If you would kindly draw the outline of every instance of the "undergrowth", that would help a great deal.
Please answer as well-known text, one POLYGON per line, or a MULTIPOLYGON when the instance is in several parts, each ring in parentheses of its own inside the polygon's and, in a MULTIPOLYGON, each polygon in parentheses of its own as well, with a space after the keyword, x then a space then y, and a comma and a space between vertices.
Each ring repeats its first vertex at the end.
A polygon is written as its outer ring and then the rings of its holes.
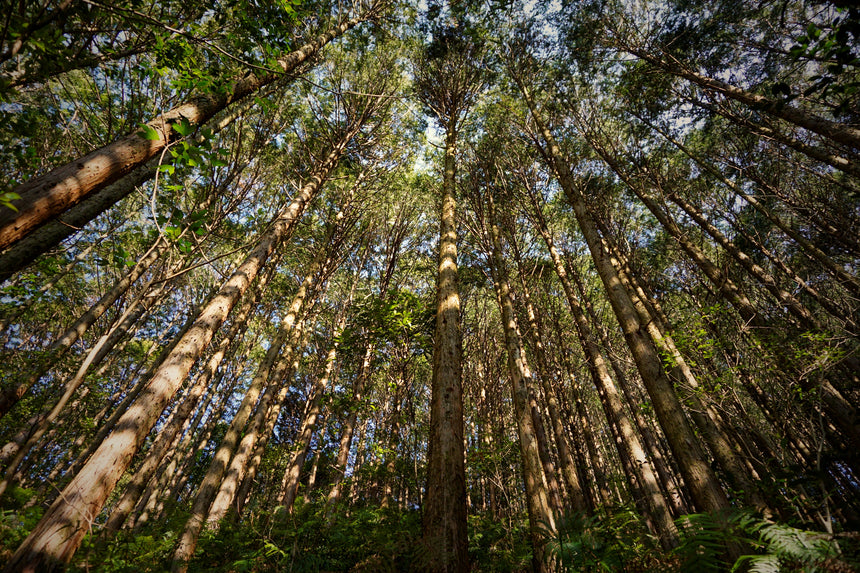
MULTIPOLYGON (((730 572, 769 573, 847 573, 860 570, 860 535, 846 531, 833 535, 810 531, 767 520, 745 511, 687 515, 677 521, 681 544, 671 552, 662 551, 637 512, 629 507, 603 508, 596 516, 574 513, 559 517, 555 532, 545 534, 548 552, 558 572, 666 572, 689 573, 730 572), (727 546, 740 550, 740 557, 728 557, 727 546)), ((217 530, 204 532, 189 571, 204 572, 375 572, 416 571, 426 563, 428 551, 421 541, 420 511, 361 507, 327 512, 324 503, 305 503, 299 498, 292 515, 277 511, 257 513, 240 524, 226 519, 217 530)), ((69 571, 100 573, 153 573, 167 571, 184 516, 177 509, 168 519, 147 524, 138 531, 122 531, 108 541, 93 535, 86 540, 69 571)), ((469 550, 473 573, 530 571, 531 557, 527 515, 504 519, 485 513, 469 516, 469 550)), ((18 507, 0 512, 0 561, 5 561, 36 524, 42 510, 16 503, 18 507)))

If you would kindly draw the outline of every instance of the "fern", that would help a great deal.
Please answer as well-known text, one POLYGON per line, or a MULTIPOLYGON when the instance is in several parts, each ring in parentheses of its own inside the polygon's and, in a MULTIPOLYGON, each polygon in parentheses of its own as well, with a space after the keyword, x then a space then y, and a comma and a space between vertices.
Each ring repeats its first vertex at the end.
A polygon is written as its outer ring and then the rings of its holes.
POLYGON ((682 543, 676 551, 682 561, 681 572, 748 571, 752 573, 780 573, 786 571, 801 571, 808 572, 852 570, 846 562, 835 559, 839 552, 839 548, 830 536, 821 533, 806 531, 755 516, 751 511, 735 511, 686 515, 677 521, 682 535, 682 543), (756 553, 744 555, 733 562, 728 556, 730 546, 753 549, 756 553))
POLYGON ((730 511, 724 512, 707 513, 684 515, 676 521, 678 529, 681 534, 681 542, 676 552, 682 561, 681 573, 720 572, 728 570, 732 565, 727 549, 731 545, 755 545, 756 541, 747 537, 744 529, 750 524, 751 516, 745 512, 730 511))
POLYGON ((805 572, 821 571, 825 561, 838 555, 839 551, 835 543, 825 534, 810 532, 761 519, 749 529, 757 533, 766 555, 749 555, 741 557, 731 571, 738 571, 748 562, 751 573, 762 573, 777 572, 781 570, 781 564, 790 564, 805 572))

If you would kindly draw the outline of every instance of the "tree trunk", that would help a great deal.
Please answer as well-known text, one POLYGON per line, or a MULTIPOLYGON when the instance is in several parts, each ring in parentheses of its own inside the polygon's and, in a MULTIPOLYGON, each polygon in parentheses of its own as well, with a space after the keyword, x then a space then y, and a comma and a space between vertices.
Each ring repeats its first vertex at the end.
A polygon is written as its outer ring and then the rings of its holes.
MULTIPOLYGON (((645 325, 650 336, 660 350, 671 358, 669 373, 687 392, 686 398, 691 406, 689 413, 702 434, 712 453, 727 475, 732 486, 749 503, 759 511, 767 515, 772 514, 766 502, 725 432, 722 418, 714 407, 708 394, 702 389, 683 355, 679 351, 670 335, 663 316, 655 310, 656 301, 651 302, 617 245, 611 238, 604 226, 607 248, 613 255, 613 259, 619 278, 628 290, 641 323, 645 325)), ((582 286, 577 280, 580 291, 582 286)))
POLYGON ((0 210, 0 250, 21 239, 45 221, 62 213, 85 198, 117 180, 161 153, 171 144, 183 138, 171 125, 185 121, 196 127, 203 124, 229 105, 254 93, 262 87, 292 72, 315 55, 327 44, 361 22, 376 15, 383 4, 378 3, 362 15, 345 21, 279 60, 280 73, 271 73, 261 76, 249 72, 234 83, 232 90, 199 96, 166 112, 147 124, 147 129, 156 139, 147 139, 141 131, 130 134, 81 158, 22 184, 12 190, 22 197, 14 202, 17 212, 7 209, 0 210))
MULTIPOLYGON (((334 371, 337 358, 338 341, 334 338, 325 362, 324 372, 315 383, 308 397, 304 415, 299 431, 294 440, 292 452, 281 485, 281 490, 278 500, 278 505, 283 507, 284 511, 291 513, 296 497, 300 480, 300 476, 321 409, 323 396, 334 371)), ((346 316, 345 311, 334 330, 339 333, 343 329, 346 316)))
POLYGON ((55 361, 59 359, 109 308, 151 267, 168 248, 170 244, 160 236, 129 272, 123 277, 53 343, 45 357, 38 361, 33 372, 27 375, 25 381, 8 390, 4 391, 0 397, 0 419, 22 398, 29 388, 43 377, 55 361))
POLYGON ((515 416, 518 430, 533 551, 533 566, 536 571, 550 571, 555 568, 553 560, 546 549, 547 535, 553 536, 556 530, 555 519, 545 484, 535 427, 533 422, 529 386, 533 383, 530 371, 521 342, 510 289, 501 255, 501 245, 498 228, 494 219, 494 206, 490 197, 489 220, 492 245, 491 266, 497 298, 501 313, 508 357, 508 371, 511 381, 515 416))
POLYGON ((829 273, 836 278, 855 295, 860 295, 860 280, 856 277, 847 272, 830 257, 761 203, 757 198, 745 192, 742 186, 736 184, 724 176, 716 166, 702 158, 669 134, 650 123, 647 124, 652 127, 705 170, 710 173, 740 197, 751 205, 769 221, 781 230, 798 244, 806 255, 822 264, 829 273))
MULTIPOLYGON (((574 511, 588 513, 588 507, 579 478, 576 467, 562 423, 562 419, 555 393, 549 380, 551 370, 546 362, 544 346, 542 341, 541 330, 538 324, 535 310, 523 276, 522 269, 520 269, 520 276, 522 280, 523 293, 530 329, 535 339, 536 354, 542 371, 539 378, 547 404, 548 417, 553 431, 563 478, 568 491, 569 499, 574 511)), ((514 248, 514 252, 518 259, 518 265, 521 264, 519 249, 514 248)), ((557 509, 562 510, 563 506, 557 509)))
POLYGON ((422 525, 424 543, 431 551, 431 570, 448 573, 461 573, 469 570, 466 507, 464 444, 464 426, 462 388, 462 336, 460 324, 460 302, 457 265, 457 239, 455 190, 456 132, 450 128, 446 135, 443 190, 441 205, 436 325, 434 343, 430 412, 430 432, 428 458, 428 481, 422 525))
POLYGON ((157 166, 151 161, 133 170, 127 175, 58 216, 33 229, 28 235, 0 253, 0 283, 26 267, 47 251, 57 246, 64 240, 80 230, 87 224, 130 193, 136 188, 154 177, 157 166))
POLYGON ((144 488, 162 461, 190 415, 207 389, 210 381, 220 365, 228 349, 238 335, 247 328, 250 315, 272 274, 271 270, 262 276, 252 295, 248 297, 234 318, 228 331, 218 344, 206 365, 197 377, 188 394, 173 416, 172 420, 163 427, 147 453, 147 457, 134 474, 123 495, 112 511, 104 527, 104 531, 110 535, 120 529, 138 500, 144 488))
POLYGON ((752 93, 727 83, 698 73, 687 68, 680 62, 676 60, 671 61, 634 46, 624 45, 626 51, 671 74, 685 79, 707 90, 713 91, 740 102, 755 110, 760 110, 820 135, 830 141, 860 149, 860 130, 852 127, 825 119, 791 105, 769 99, 763 96, 752 93))
MULTIPOLYGON (((350 408, 343 421, 337 456, 333 467, 335 476, 333 484, 327 498, 328 512, 341 500, 344 480, 358 413, 356 408, 350 408)), ((371 372, 372 360, 375 349, 373 343, 368 343, 365 350, 360 369, 353 384, 353 401, 359 404, 362 400, 365 388, 371 372)))
POLYGON ((534 103, 524 85, 520 84, 520 89, 547 146, 545 152, 572 207, 614 312, 622 329, 655 409, 658 418, 671 447, 698 511, 717 511, 729 507, 728 500, 684 415, 683 409, 669 379, 663 371, 662 361, 652 342, 640 323, 629 295, 621 283, 605 249, 582 194, 575 186, 568 165, 548 128, 543 123, 534 107, 534 103))
MULTIPOLYGON (((28 235, 0 253, 0 284, 16 272, 25 268, 41 255, 60 244, 64 240, 79 231, 97 217, 155 176, 158 163, 157 159, 152 159, 99 191, 91 194, 85 199, 59 215, 48 220, 32 231, 28 235)), ((221 131, 236 119, 237 114, 232 114, 213 125, 213 134, 221 131)), ((243 169, 234 168, 228 178, 218 186, 222 192, 243 169)))
MULTIPOLYGON (((255 407, 266 410, 268 402, 277 390, 271 386, 263 404, 257 405, 258 399, 270 380, 274 380, 276 385, 282 382, 283 374, 292 363, 293 346, 288 345, 281 356, 281 350, 289 340, 298 340, 293 330, 307 300, 312 299, 316 293, 317 274, 328 256, 327 248, 331 245, 327 243, 319 252, 285 315, 281 320, 276 337, 269 347, 227 431, 216 451, 200 486, 189 517, 174 553, 172 569, 173 573, 184 573, 194 553, 200 533, 212 505, 221 488, 225 474, 249 419, 255 407)), ((226 511, 232 501, 237 483, 239 468, 232 475, 220 501, 218 511, 226 511)), ((245 447, 243 461, 247 459, 247 454, 254 446, 243 441, 245 447)), ((256 440, 256 433, 248 431, 249 440, 256 440)))
POLYGON ((65 489, 34 530, 13 555, 5 571, 29 573, 69 561, 121 476, 130 464, 134 455, 165 407, 224 320, 275 249, 294 228, 307 203, 313 199, 355 132, 346 133, 288 207, 282 211, 249 255, 208 304, 192 327, 182 338, 152 378, 144 392, 118 422, 117 429, 99 447, 86 465, 65 489))
POLYGON ((21 462, 59 416, 68 402, 83 382, 86 375, 91 367, 100 363, 137 321, 149 308, 146 302, 150 305, 156 304, 166 288, 163 284, 153 292, 146 293, 152 284, 151 280, 142 290, 141 295, 127 307, 125 311, 91 349, 75 374, 65 383, 63 393, 50 410, 40 415, 37 423, 31 426, 27 440, 22 445, 13 459, 6 467, 4 479, 0 484, 0 496, 2 496, 21 462))
POLYGON ((546 227, 540 208, 533 199, 538 230, 546 245, 561 283, 576 325, 581 346, 587 357, 587 363, 590 370, 608 421, 617 428, 618 438, 616 444, 620 458, 629 462, 629 469, 633 474, 643 495, 652 521, 664 549, 669 550, 678 544, 678 533, 673 521, 672 514, 660 489, 660 482, 645 451, 641 441, 623 407, 623 401, 613 380, 584 311, 573 289, 563 262, 546 227))

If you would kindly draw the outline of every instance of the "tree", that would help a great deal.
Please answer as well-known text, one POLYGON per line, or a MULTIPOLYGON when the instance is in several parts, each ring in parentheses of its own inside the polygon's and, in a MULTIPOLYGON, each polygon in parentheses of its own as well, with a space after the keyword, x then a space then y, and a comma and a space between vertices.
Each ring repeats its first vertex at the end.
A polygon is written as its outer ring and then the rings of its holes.
POLYGON ((426 506, 423 521, 425 543, 432 549, 430 569, 438 571, 468 571, 464 461, 463 457, 462 342, 457 264, 456 179, 456 155, 458 134, 467 113, 481 89, 481 71, 473 60, 481 53, 476 45, 453 29, 442 29, 426 52, 424 61, 419 62, 416 67, 418 97, 430 109, 445 131, 444 173, 441 199, 436 328, 434 339, 433 375, 431 401, 431 429, 426 506))

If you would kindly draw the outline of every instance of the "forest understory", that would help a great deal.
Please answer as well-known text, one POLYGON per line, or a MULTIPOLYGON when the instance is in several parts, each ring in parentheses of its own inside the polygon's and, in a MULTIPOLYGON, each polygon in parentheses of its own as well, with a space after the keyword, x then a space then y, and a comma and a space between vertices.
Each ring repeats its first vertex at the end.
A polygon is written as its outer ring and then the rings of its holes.
POLYGON ((860 570, 860 10, 842 0, 242 0, 0 0, 0 565, 4 572, 392 572, 850 572, 860 570))

